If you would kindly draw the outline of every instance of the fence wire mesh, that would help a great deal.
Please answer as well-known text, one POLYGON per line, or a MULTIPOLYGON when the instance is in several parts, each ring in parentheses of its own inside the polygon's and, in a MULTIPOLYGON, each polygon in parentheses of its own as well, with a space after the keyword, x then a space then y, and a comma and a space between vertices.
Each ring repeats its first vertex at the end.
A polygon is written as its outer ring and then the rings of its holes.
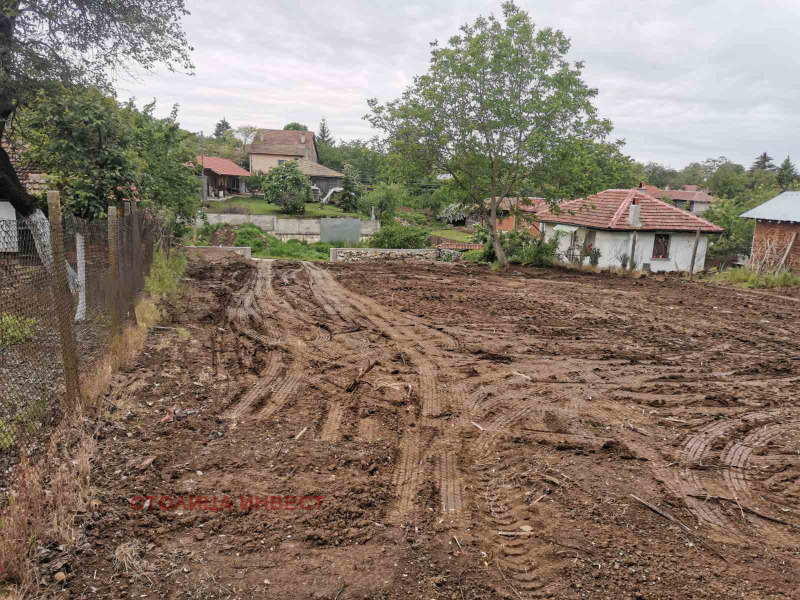
POLYGON ((161 222, 150 214, 128 208, 123 214, 112 220, 87 220, 67 215, 54 226, 40 213, 28 219, 0 220, 0 468, 15 460, 19 446, 28 437, 38 437, 70 408, 64 400, 70 378, 76 383, 93 369, 109 350, 116 334, 127 324, 135 322, 135 301, 144 290, 145 279, 153 260, 154 246, 168 240, 161 222), (75 368, 70 368, 70 351, 75 358, 75 368), (63 246, 63 261, 55 260, 63 246), (111 268, 115 259, 118 269, 111 268))

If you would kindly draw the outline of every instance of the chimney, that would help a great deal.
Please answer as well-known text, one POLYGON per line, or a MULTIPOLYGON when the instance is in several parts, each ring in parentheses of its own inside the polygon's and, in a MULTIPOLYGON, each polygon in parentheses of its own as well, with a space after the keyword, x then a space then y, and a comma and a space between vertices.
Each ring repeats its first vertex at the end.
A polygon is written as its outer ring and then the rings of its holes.
POLYGON ((302 133, 301 136, 301 144, 305 144, 306 142, 306 137, 305 133, 302 133))
POLYGON ((645 185, 644 181, 640 181, 639 183, 639 187, 640 189, 645 187, 645 185))
POLYGON ((641 218, 640 220, 641 210, 640 200, 638 197, 634 197, 629 207, 628 220, 629 225, 636 227, 641 226, 641 218))

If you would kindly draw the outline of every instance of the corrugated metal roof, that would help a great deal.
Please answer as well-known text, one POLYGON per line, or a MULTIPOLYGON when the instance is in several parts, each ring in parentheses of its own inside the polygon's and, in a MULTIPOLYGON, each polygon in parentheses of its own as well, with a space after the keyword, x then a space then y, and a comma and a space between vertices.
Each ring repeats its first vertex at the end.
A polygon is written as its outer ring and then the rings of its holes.
POLYGON ((800 192, 796 191, 787 191, 759 206, 742 214, 741 217, 748 218, 779 221, 800 222, 800 192))

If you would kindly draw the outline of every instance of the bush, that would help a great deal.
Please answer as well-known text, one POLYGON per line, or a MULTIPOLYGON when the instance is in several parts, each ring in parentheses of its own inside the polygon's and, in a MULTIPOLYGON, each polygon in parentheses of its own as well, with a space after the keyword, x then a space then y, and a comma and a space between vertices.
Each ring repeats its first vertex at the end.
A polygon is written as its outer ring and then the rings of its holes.
POLYGON ((760 273, 749 267, 745 267, 737 269, 728 269, 712 275, 709 280, 716 283, 725 283, 748 288, 760 288, 791 287, 800 286, 800 275, 787 271, 782 271, 779 273, 760 273))
POLYGON ((380 228, 373 236, 371 245, 376 248, 407 249, 412 249, 425 248, 429 246, 429 231, 425 228, 396 225, 388 225, 380 228))
POLYGON ((460 203, 450 203, 441 212, 437 218, 450 224, 464 224, 466 221, 467 215, 463 205, 460 203))
POLYGON ((381 220, 393 217, 395 215, 397 207, 403 205, 408 202, 408 195, 403 187, 399 184, 390 184, 381 182, 359 202, 359 212, 366 215, 370 215, 373 206, 375 208, 376 218, 381 220))
POLYGON ((524 265, 532 266, 547 267, 551 266, 555 263, 557 258, 556 253, 558 245, 558 241, 555 237, 546 242, 538 238, 531 236, 533 239, 532 243, 524 246, 517 250, 516 253, 509 258, 510 262, 517 262, 524 265))
POLYGON ((484 251, 476 249, 477 250, 471 250, 466 252, 462 255, 464 260, 468 262, 478 263, 483 262, 483 255, 484 251))
POLYGON ((34 334, 34 327, 36 320, 32 318, 27 318, 14 315, 7 313, 0 313, 0 348, 6 348, 25 341, 32 338, 34 334))
POLYGON ((338 199, 338 203, 341 209, 345 212, 356 212, 358 209, 358 199, 360 192, 360 176, 357 170, 351 164, 345 164, 343 168, 344 176, 341 195, 338 199))
POLYGON ((301 214, 305 212, 305 202, 311 202, 313 199, 310 179, 300 171, 295 161, 288 161, 283 164, 270 170, 264 181, 264 196, 266 201, 282 206, 286 214, 301 214))
MULTIPOLYGON (((524 249, 532 246, 537 243, 537 239, 528 230, 513 230, 509 232, 499 232, 500 242, 507 259, 511 262, 513 258, 519 255, 524 249)), ((492 242, 487 230, 485 233, 484 260, 487 262, 493 262, 497 260, 492 242)))
POLYGON ((601 251, 597 248, 595 248, 590 251, 589 256, 590 265, 593 267, 597 267, 599 264, 599 260, 601 256, 601 251))
POLYGON ((253 252, 262 252, 266 250, 269 245, 269 241, 267 236, 258 226, 251 224, 244 224, 238 228, 236 237, 234 241, 234 246, 247 246, 251 248, 253 252))

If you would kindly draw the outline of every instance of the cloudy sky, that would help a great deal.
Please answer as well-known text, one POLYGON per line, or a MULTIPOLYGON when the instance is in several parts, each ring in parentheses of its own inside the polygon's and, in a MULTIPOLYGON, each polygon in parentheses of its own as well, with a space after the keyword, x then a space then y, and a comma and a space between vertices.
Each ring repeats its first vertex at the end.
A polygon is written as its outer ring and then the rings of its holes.
MULTIPOLYGON (((614 121, 614 136, 626 139, 626 152, 638 160, 660 162, 679 168, 692 161, 723 155, 749 166, 755 156, 766 150, 778 161, 790 154, 800 164, 800 1, 772 0, 768 3, 745 0, 517 0, 538 25, 562 29, 572 41, 571 59, 585 61, 586 83, 600 90, 596 102, 601 115, 614 121)), ((186 0, 191 13, 184 25, 194 50, 195 76, 164 73, 144 74, 138 80, 118 82, 119 97, 135 96, 142 103, 156 97, 163 115, 173 103, 180 103, 180 123, 189 130, 210 132, 223 115, 235 127, 246 124, 278 129, 290 121, 299 121, 315 129, 324 115, 337 139, 369 138, 375 133, 361 117, 367 112, 366 99, 374 96, 383 101, 397 97, 415 74, 426 71, 430 40, 446 41, 462 24, 482 14, 500 13, 500 0, 429 0, 419 3, 390 0, 354 0, 287 2, 252 0, 186 0)))

